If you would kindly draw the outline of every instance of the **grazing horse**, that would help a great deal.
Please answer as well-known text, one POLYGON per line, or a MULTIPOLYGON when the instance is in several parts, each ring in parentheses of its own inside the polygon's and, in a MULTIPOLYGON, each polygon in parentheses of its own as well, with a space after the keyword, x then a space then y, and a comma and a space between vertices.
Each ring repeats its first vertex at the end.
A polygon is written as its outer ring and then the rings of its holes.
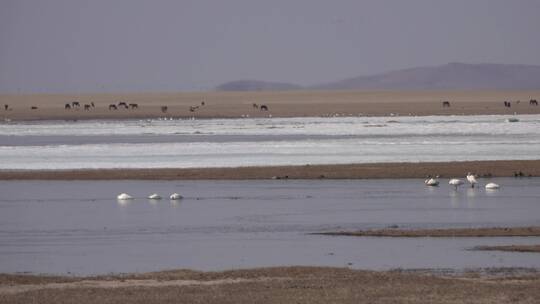
POLYGON ((109 110, 117 110, 118 109, 116 105, 112 104, 109 105, 109 110))
POLYGON ((91 105, 89 104, 85 104, 84 106, 84 110, 87 111, 89 111, 91 107, 91 105))
POLYGON ((450 102, 448 101, 443 101, 442 104, 443 108, 446 107, 450 107, 450 102))
POLYGON ((134 103, 130 103, 129 106, 131 109, 138 109, 138 104, 134 103))
POLYGON ((75 108, 76 107, 80 107, 80 103, 77 101, 73 101, 72 103, 72 107, 75 108))
POLYGON ((538 105, 538 103, 536 99, 532 99, 529 101, 529 105, 539 106, 538 105))
POLYGON ((259 108, 258 104, 254 103, 253 102, 253 106, 252 104, 253 108, 259 109, 257 108, 259 108))
POLYGON ((268 111, 268 107, 265 105, 261 105, 260 108, 261 111, 268 111))
POLYGON ((68 103, 66 103, 65 106, 65 110, 70 110, 71 109, 71 105, 68 103))
POLYGON ((190 106, 189 111, 191 112, 195 112, 198 108, 199 110, 199 106, 190 106))
POLYGON ((128 106, 126 102, 119 102, 118 105, 118 107, 125 107, 123 108, 128 109, 128 106))
POLYGON ((162 113, 166 113, 168 109, 168 107, 166 106, 161 106, 161 111, 162 113))

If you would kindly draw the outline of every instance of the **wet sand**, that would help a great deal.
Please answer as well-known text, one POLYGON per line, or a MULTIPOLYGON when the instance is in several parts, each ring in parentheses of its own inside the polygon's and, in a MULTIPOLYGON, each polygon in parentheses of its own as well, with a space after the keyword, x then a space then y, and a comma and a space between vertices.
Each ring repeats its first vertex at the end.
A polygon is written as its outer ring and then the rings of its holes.
POLYGON ((403 229, 393 228, 373 230, 355 231, 349 232, 345 231, 335 232, 328 232, 316 233, 320 235, 339 236, 360 236, 383 237, 517 237, 540 236, 540 227, 494 227, 492 228, 470 228, 436 229, 403 229))
POLYGON ((454 177, 463 177, 469 172, 473 172, 479 176, 506 177, 514 176, 515 172, 521 171, 525 177, 532 176, 540 176, 540 160, 515 160, 513 161, 481 161, 417 163, 386 163, 364 164, 284 166, 221 168, 203 168, 175 169, 171 168, 159 169, 92 169, 70 170, 0 170, 0 180, 18 180, 22 179, 35 180, 45 179, 60 180, 188 180, 234 180, 257 179, 351 179, 384 178, 423 178, 429 175, 449 178, 454 177))
POLYGON ((540 91, 535 91, 296 91, 274 92, 207 92, 185 93, 141 93, 119 94, 61 95, 44 94, 26 95, 0 95, 0 119, 23 120, 46 120, 115 119, 139 119, 163 117, 190 118, 218 118, 257 117, 294 117, 317 116, 346 116, 435 115, 513 114, 540 114, 540 106, 530 106, 527 101, 540 98, 540 91), (130 109, 108 110, 109 105, 121 102, 138 104, 138 109, 130 109), (75 100, 79 101, 82 108, 75 110, 65 110, 64 105, 75 100), (253 103, 268 105, 268 111, 262 111, 253 107, 253 103), (506 100, 512 100, 512 108, 506 108, 502 103, 506 100), (451 107, 442 108, 442 103, 445 99, 451 102, 451 107), (84 111, 84 104, 95 103, 95 107, 84 111), (166 113, 161 112, 161 106, 169 107, 166 113), (4 104, 9 105, 10 110, 4 111, 4 104), (32 110, 33 105, 38 108, 32 110))
POLYGON ((417 274, 397 271, 383 272, 364 271, 340 268, 298 267, 281 267, 219 272, 198 272, 186 270, 169 271, 153 273, 98 277, 51 277, 16 275, 0 275, 0 303, 29 303, 37 300, 41 303, 174 303, 178 302, 195 303, 387 303, 401 302, 422 303, 536 303, 540 295, 540 276, 535 274, 500 277, 488 277, 472 273, 466 275, 447 277, 430 274, 417 274))

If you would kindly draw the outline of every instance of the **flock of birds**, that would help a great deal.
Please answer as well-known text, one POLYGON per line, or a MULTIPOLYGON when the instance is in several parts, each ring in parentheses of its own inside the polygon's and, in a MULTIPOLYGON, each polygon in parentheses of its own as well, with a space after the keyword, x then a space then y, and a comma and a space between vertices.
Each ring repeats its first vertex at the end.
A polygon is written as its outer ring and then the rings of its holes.
MULTIPOLYGON (((117 196, 118 201, 119 200, 123 200, 121 201, 129 200, 133 200, 134 198, 130 195, 126 193, 122 193, 117 196)), ((181 200, 183 197, 181 195, 177 193, 174 193, 169 196, 170 201, 171 200, 181 200)), ((161 200, 162 198, 161 196, 155 193, 154 193, 150 195, 146 198, 153 200, 161 200)))
MULTIPOLYGON (((430 186, 438 186, 439 184, 439 179, 438 181, 439 176, 433 177, 428 176, 428 178, 424 181, 425 185, 430 186)), ((463 180, 457 178, 453 178, 448 181, 450 185, 455 187, 455 191, 457 188, 465 183, 463 180)), ((473 189, 477 183, 478 185, 478 182, 475 175, 469 172, 466 177, 467 181, 471 184, 471 186, 473 189)), ((485 185, 485 188, 489 190, 499 189, 500 185, 491 182, 485 185)))
MULTIPOLYGON (((424 181, 425 185, 434 187, 435 186, 439 186, 439 179, 438 181, 439 176, 432 177, 428 175, 428 178, 424 181)), ((466 177, 467 180, 470 184, 473 189, 478 183, 476 176, 469 172, 466 177)), ((455 191, 457 188, 465 183, 463 180, 457 178, 453 178, 449 180, 449 184, 455 187, 455 191)), ((130 195, 126 193, 122 193, 117 196, 117 199, 122 201, 135 199, 130 195)), ((501 187, 497 184, 491 182, 487 184, 486 183, 485 188, 489 190, 499 189, 501 187)), ((178 193, 174 193, 169 196, 169 200, 180 200, 184 198, 178 193)), ((147 197, 148 199, 155 200, 160 200, 163 198, 155 192, 147 197)))

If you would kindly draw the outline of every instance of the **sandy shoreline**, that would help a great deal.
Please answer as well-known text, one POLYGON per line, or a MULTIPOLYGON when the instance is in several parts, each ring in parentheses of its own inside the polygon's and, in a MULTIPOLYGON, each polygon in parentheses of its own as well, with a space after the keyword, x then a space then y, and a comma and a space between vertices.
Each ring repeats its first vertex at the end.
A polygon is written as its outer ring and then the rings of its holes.
POLYGON ((470 171, 480 176, 505 177, 513 177, 515 172, 521 171, 525 177, 531 176, 535 177, 540 176, 540 160, 513 160, 509 161, 478 161, 456 162, 395 163, 324 165, 282 166, 256 167, 219 168, 194 168, 176 169, 172 168, 158 169, 91 169, 69 170, 0 170, 0 180, 23 180, 27 179, 40 180, 44 179, 51 180, 189 180, 237 180, 278 178, 283 179, 358 179, 381 178, 423 178, 429 175, 439 175, 443 178, 463 177, 470 171))
POLYGON ((476 91, 295 91, 273 92, 205 92, 179 93, 145 93, 72 95, 64 94, 0 95, 0 120, 73 120, 96 119, 144 119, 162 117, 187 118, 208 118, 273 117, 339 116, 385 116, 398 115, 402 116, 499 114, 540 114, 540 106, 529 106, 529 99, 540 99, 540 91, 476 91), (138 109, 127 109, 109 110, 109 104, 134 103, 138 105, 138 109), (81 104, 81 108, 74 110, 65 110, 65 104, 76 100, 81 104), (267 106, 269 111, 263 111, 252 106, 254 103, 267 106), (508 108, 503 105, 504 100, 512 100, 512 107, 508 108), (450 101, 451 107, 441 107, 444 100, 450 101), (84 111, 84 105, 92 103, 96 106, 84 111), (161 111, 161 106, 167 106, 167 113, 161 111), (9 105, 9 110, 4 110, 4 105, 9 105))
POLYGON ((275 267, 217 272, 201 272, 186 270, 177 270, 139 274, 116 275, 95 277, 52 277, 33 275, 0 275, 0 303, 26 303, 38 301, 44 303, 218 303, 410 303, 536 303, 540 295, 540 277, 536 272, 516 274, 512 271, 502 276, 486 276, 479 272, 467 272, 461 275, 449 276, 401 271, 388 271, 380 272, 335 268, 313 267, 275 267))

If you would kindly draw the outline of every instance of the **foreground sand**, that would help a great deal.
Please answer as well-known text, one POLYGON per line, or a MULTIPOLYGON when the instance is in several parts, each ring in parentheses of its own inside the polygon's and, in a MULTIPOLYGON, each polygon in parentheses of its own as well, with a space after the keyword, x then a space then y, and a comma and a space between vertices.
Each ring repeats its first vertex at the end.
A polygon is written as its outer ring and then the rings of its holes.
POLYGON ((178 303, 536 303, 540 297, 540 274, 534 273, 502 276, 484 276, 473 272, 451 277, 438 276, 431 274, 419 274, 396 271, 386 272, 361 271, 339 268, 298 267, 284 267, 218 272, 198 272, 182 270, 133 275, 80 278, 52 277, 17 275, 0 275, 0 303, 178 303))
POLYGON ((23 120, 62 119, 70 120, 77 119, 113 119, 171 117, 184 118, 188 117, 209 118, 242 117, 248 115, 252 117, 288 117, 350 115, 354 116, 365 115, 387 116, 392 115, 461 115, 484 114, 540 114, 540 106, 530 106, 527 102, 531 99, 540 99, 540 91, 535 91, 296 91, 274 92, 209 92, 187 93, 141 93, 119 94, 65 95, 49 95, 45 94, 27 95, 0 95, 0 119, 23 120), (64 105, 75 100, 79 101, 81 105, 94 103, 96 107, 89 110, 65 110, 64 105), (108 106, 119 102, 134 103, 138 104, 138 109, 110 111, 108 106), (268 105, 268 111, 261 111, 253 107, 253 103, 268 105), (442 100, 451 101, 451 108, 442 108, 442 100), (502 105, 505 100, 513 101, 512 108, 507 108, 502 105), (161 106, 168 106, 167 113, 162 113, 161 106), (191 113, 190 106, 200 106, 191 113), (3 110, 6 103, 11 110, 3 110), (32 110, 32 105, 38 108, 32 110))
POLYGON ((495 177, 514 176, 515 172, 521 171, 525 177, 532 176, 540 176, 540 160, 516 160, 514 161, 482 161, 460 162, 403 163, 353 164, 341 165, 317 165, 221 168, 169 169, 106 169, 58 170, 54 171, 40 170, 33 171, 29 170, 0 170, 0 180, 28 179, 83 180, 120 180, 124 179, 145 180, 217 180, 268 179, 273 178, 306 179, 355 179, 378 178, 423 178, 428 175, 446 177, 460 177, 464 178, 467 172, 473 172, 480 176, 491 176, 495 177))
POLYGON ((361 237, 365 236, 380 237, 515 237, 536 236, 540 236, 540 227, 488 227, 486 228, 461 228, 439 229, 403 229, 391 228, 372 230, 350 231, 327 232, 315 233, 316 234, 334 236, 356 236, 361 237))

